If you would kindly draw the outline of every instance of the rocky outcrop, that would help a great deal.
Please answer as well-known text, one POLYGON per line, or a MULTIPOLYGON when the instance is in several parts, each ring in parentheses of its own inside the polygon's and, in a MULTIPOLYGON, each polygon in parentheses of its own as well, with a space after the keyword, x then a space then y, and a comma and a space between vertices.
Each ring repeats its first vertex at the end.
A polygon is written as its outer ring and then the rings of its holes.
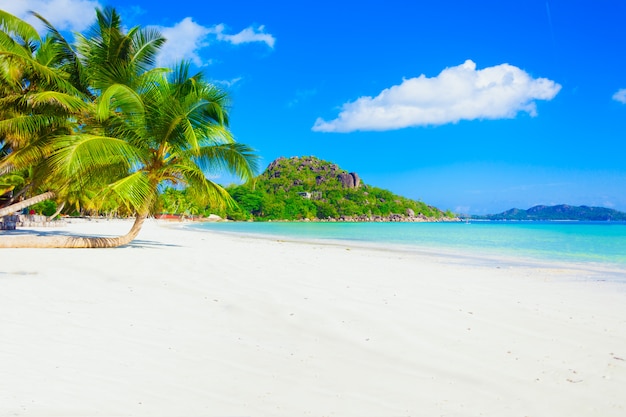
POLYGON ((267 171, 273 171, 278 167, 280 166, 281 162, 286 160, 286 158, 284 157, 280 157, 275 160, 271 162, 267 168, 267 171))
MULTIPOLYGON (((315 185, 319 185, 337 180, 343 188, 353 189, 361 187, 361 180, 357 173, 348 173, 340 169, 338 165, 325 162, 317 158, 308 156, 309 157, 293 157, 289 158, 283 157, 279 157, 270 163, 263 175, 269 179, 278 179, 295 172, 300 173, 306 178, 307 172, 314 174, 315 185)), ((292 186, 296 186, 305 185, 303 181, 293 182, 292 186)))
POLYGON ((360 185, 361 180, 360 179, 357 173, 341 173, 337 175, 337 178, 341 183, 344 188, 358 188, 360 185))

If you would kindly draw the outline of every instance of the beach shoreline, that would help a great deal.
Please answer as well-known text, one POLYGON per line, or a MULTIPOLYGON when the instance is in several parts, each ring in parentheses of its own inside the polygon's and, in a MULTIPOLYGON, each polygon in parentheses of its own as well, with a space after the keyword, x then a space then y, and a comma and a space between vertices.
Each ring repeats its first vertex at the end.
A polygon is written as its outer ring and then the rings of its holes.
MULTIPOLYGON (((626 410, 622 387, 626 386, 626 297, 623 284, 601 280, 615 271, 600 264, 581 269, 572 264, 496 259, 490 262, 446 254, 385 250, 351 245, 250 238, 188 229, 178 224, 148 220, 134 243, 118 249, 0 249, 0 327, 3 333, 0 360, 0 414, 31 416, 69 415, 346 416, 419 415, 491 416, 514 415, 621 416, 626 410)), ((72 223, 61 229, 34 229, 20 233, 72 233, 114 236, 129 231, 132 221, 103 220, 72 223)))
POLYGON ((371 242, 360 240, 345 240, 334 238, 324 238, 296 237, 276 234, 250 233, 210 228, 202 228, 202 223, 190 222, 169 222, 164 225, 202 233, 208 233, 246 239, 273 240, 295 244, 312 245, 325 245, 383 252, 426 257, 431 260, 436 259, 440 262, 459 264, 465 266, 472 266, 504 268, 518 267, 527 268, 543 268, 565 270, 572 270, 572 275, 567 279, 577 279, 606 281, 617 286, 626 286, 626 265, 616 262, 578 261, 566 259, 542 258, 525 254, 514 255, 483 250, 482 248, 457 248, 438 246, 433 247, 425 244, 415 245, 383 242, 371 242))

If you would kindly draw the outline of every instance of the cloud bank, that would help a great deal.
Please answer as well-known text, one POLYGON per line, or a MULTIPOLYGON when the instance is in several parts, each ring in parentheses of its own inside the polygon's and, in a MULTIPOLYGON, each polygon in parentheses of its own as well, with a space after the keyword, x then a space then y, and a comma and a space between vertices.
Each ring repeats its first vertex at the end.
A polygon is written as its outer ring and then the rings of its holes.
POLYGON ((157 61, 158 66, 167 66, 182 60, 188 60, 199 66, 205 65, 211 62, 204 62, 198 52, 214 42, 226 42, 236 45, 258 42, 265 43, 268 47, 273 48, 275 43, 275 37, 265 31, 264 26, 255 27, 251 26, 233 35, 227 34, 225 24, 220 24, 207 27, 194 22, 192 18, 188 17, 171 27, 157 27, 167 40, 160 52, 157 61))
POLYGON ((533 116, 537 114, 535 100, 552 100, 561 89, 560 85, 546 78, 532 78, 529 74, 517 67, 508 64, 504 64, 477 70, 475 62, 468 60, 461 65, 445 69, 436 77, 428 78, 423 74, 416 78, 404 79, 402 83, 383 90, 377 97, 364 96, 343 105, 341 111, 336 119, 329 121, 318 118, 311 130, 322 132, 382 131, 411 127, 454 123, 464 120, 513 118, 520 112, 525 112, 533 116))
MULTIPOLYGON (((226 26, 222 24, 210 26, 203 26, 196 23, 191 17, 187 17, 181 21, 170 27, 156 26, 168 40, 162 48, 157 59, 157 64, 161 66, 167 66, 183 60, 188 60, 198 66, 202 66, 210 63, 203 60, 200 55, 200 51, 214 42, 225 42, 235 45, 251 43, 263 43, 273 49, 276 40, 274 36, 266 32, 264 26, 250 26, 234 34, 227 33, 226 26)), ((44 25, 28 12, 35 11, 48 20, 54 26, 61 31, 80 32, 88 28, 95 20, 95 9, 105 7, 98 0, 0 0, 0 8, 28 22, 41 32, 45 30, 44 25)))
POLYGON ((95 19, 95 8, 102 7, 98 1, 92 0, 0 0, 0 8, 26 21, 35 27, 39 31, 44 30, 44 25, 37 19, 28 13, 34 11, 41 15, 59 30, 72 32, 81 31, 89 27, 95 19))
POLYGON ((626 89, 619 89, 612 97, 613 99, 624 104, 626 104, 626 89))

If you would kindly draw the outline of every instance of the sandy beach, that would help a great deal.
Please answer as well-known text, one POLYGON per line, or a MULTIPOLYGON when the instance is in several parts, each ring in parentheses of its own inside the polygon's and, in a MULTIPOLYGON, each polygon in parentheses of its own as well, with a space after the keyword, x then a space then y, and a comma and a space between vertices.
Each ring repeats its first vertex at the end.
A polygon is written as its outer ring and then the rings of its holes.
MULTIPOLYGON (((0 249, 0 416, 550 416, 626 416, 626 287, 606 280, 615 270, 552 264, 524 264, 506 260, 485 262, 461 257, 246 238, 186 230, 150 220, 132 245, 116 249, 0 249)), ((71 224, 60 229, 33 229, 34 233, 124 234, 131 223, 117 220, 71 224)))

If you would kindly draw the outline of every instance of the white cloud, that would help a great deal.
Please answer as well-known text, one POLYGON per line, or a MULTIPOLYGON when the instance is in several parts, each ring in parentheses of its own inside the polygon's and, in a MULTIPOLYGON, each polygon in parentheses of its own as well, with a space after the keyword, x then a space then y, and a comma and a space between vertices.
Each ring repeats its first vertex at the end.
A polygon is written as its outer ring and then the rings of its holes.
POLYGON ((172 27, 158 27, 162 34, 167 40, 160 50, 157 60, 157 65, 162 66, 169 66, 181 60, 188 60, 201 67, 204 63, 198 54, 199 50, 209 45, 208 36, 211 32, 211 29, 198 24, 189 17, 187 17, 172 27))
MULTIPOLYGON (((193 21, 191 17, 187 17, 172 27, 157 27, 168 40, 162 48, 157 59, 158 66, 167 66, 182 60, 189 60, 199 67, 211 63, 201 58, 199 52, 213 41, 227 42, 235 45, 256 42, 261 42, 273 49, 275 37, 266 32, 263 25, 257 27, 251 26, 235 34, 227 34, 225 25, 203 26, 193 21)), ((95 9, 103 7, 98 0, 0 0, 0 8, 30 23, 41 33, 45 30, 44 25, 28 12, 36 11, 58 29, 62 31, 80 32, 88 28, 94 21, 96 16, 95 9)))
POLYGON ((64 31, 79 32, 89 27, 95 19, 95 8, 102 7, 98 1, 94 0, 0 0, 0 9, 4 10, 26 21, 35 27, 39 31, 44 31, 44 25, 37 19, 28 13, 32 11, 36 12, 42 16, 58 29, 64 31))
POLYGON ((626 89, 619 89, 612 97, 613 99, 619 102, 626 104, 626 89))
POLYGON ((264 32, 265 28, 263 24, 257 28, 253 27, 252 26, 244 29, 240 32, 233 35, 224 34, 224 25, 215 25, 215 31, 218 40, 226 41, 236 45, 244 43, 261 42, 266 43, 271 48, 273 48, 275 43, 275 38, 270 34, 264 32))
POLYGON ((343 105, 338 117, 328 122, 318 118, 312 129, 323 132, 382 131, 416 126, 439 125, 466 120, 513 118, 520 112, 526 112, 532 116, 537 115, 535 100, 551 100, 561 89, 560 85, 546 78, 532 78, 528 73, 512 65, 504 64, 477 70, 474 62, 467 60, 464 64, 445 69, 437 76, 429 79, 424 74, 416 78, 404 79, 402 83, 383 90, 377 97, 364 96, 343 105))
POLYGON ((227 42, 234 44, 238 44, 254 42, 261 42, 266 43, 269 47, 273 47, 275 40, 273 36, 264 32, 264 26, 260 26, 256 29, 252 27, 247 28, 234 35, 225 34, 225 24, 220 24, 208 27, 201 25, 193 21, 191 17, 187 17, 172 27, 157 27, 167 40, 159 54, 157 65, 170 65, 181 60, 188 60, 199 66, 206 65, 210 62, 203 61, 199 54, 200 50, 210 45, 212 40, 227 42))

